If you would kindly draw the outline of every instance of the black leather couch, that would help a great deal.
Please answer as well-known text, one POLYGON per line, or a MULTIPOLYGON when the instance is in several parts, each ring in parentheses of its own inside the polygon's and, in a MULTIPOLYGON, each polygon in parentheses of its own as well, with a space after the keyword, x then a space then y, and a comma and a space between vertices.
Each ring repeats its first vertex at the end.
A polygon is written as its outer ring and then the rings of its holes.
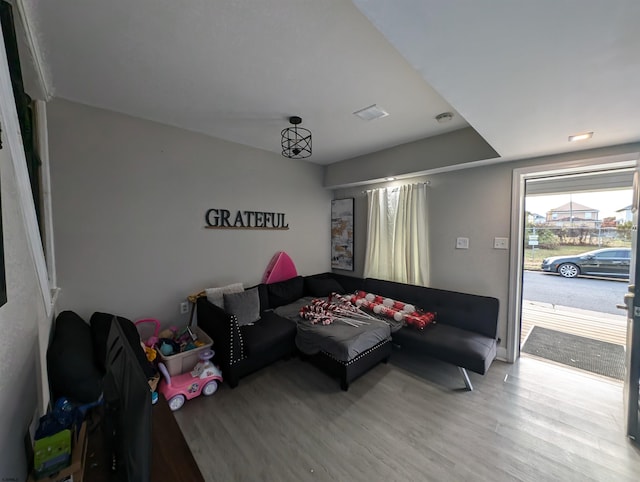
POLYGON ((466 386, 470 390, 474 389, 467 374, 466 369, 484 375, 497 355, 497 329, 499 301, 495 298, 404 284, 374 279, 364 279, 363 290, 412 304, 426 311, 437 312, 436 323, 421 330, 406 326, 393 334, 393 342, 408 352, 415 351, 458 366, 466 386))
MULTIPOLYGON (((266 285, 262 284, 258 286, 260 301, 260 321, 251 325, 240 326, 236 316, 226 312, 218 306, 209 302, 205 296, 198 297, 196 303, 198 326, 212 338, 215 352, 214 361, 222 370, 224 379, 232 388, 238 385, 239 379, 275 361, 295 354, 296 350, 295 344, 296 328, 294 323, 273 313, 272 308, 276 307, 269 304, 268 288, 273 290, 272 298, 277 299, 277 289, 280 284, 266 285)), ((302 279, 300 276, 300 289, 290 294, 287 299, 283 299, 281 304, 286 304, 303 296, 302 279)))
MULTIPOLYGON (((270 310, 294 301, 304 296, 323 296, 323 286, 329 287, 337 282, 346 294, 361 290, 412 304, 424 310, 437 313, 436 323, 421 330, 406 326, 393 333, 392 340, 404 350, 430 356, 458 366, 468 390, 473 389, 466 370, 485 374, 496 357, 497 349, 497 330, 499 303, 496 298, 467 294, 376 279, 364 279, 332 273, 323 273, 304 278, 300 276, 288 281, 266 285, 259 285, 261 320, 253 325, 239 327, 236 318, 203 297, 198 298, 196 302, 199 326, 213 338, 217 362, 220 366, 226 381, 233 387, 237 385, 240 378, 266 365, 296 352, 295 341, 296 329, 294 323, 275 314, 270 310)), ((390 346, 381 346, 366 355, 371 360, 361 366, 346 366, 341 376, 343 389, 347 389, 349 382, 372 366, 371 362, 386 360, 390 354, 390 346)), ((329 365, 327 372, 336 374, 329 365)))

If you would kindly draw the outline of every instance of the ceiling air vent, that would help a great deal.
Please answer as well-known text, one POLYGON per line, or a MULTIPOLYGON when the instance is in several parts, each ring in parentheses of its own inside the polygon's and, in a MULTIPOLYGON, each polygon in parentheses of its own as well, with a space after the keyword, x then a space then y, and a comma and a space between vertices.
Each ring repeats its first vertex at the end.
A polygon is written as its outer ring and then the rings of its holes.
POLYGON ((369 121, 388 116, 388 112, 379 107, 375 104, 357 111, 352 113, 365 121, 369 121))

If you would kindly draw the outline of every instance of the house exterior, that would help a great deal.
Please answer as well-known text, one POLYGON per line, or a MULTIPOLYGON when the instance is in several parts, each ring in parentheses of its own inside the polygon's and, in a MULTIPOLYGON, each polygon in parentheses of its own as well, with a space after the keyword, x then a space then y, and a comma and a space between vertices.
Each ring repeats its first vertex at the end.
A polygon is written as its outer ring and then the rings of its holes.
POLYGON ((538 224, 544 224, 546 221, 546 217, 542 215, 535 213, 531 212, 527 212, 527 223, 538 224))
POLYGON ((626 207, 618 210, 617 209, 616 213, 619 213, 616 220, 618 224, 621 224, 625 222, 629 222, 633 220, 632 206, 630 205, 626 207))
POLYGON ((553 226, 564 227, 597 227, 599 220, 598 218, 599 210, 571 201, 570 202, 556 208, 552 209, 546 213, 546 223, 553 226))

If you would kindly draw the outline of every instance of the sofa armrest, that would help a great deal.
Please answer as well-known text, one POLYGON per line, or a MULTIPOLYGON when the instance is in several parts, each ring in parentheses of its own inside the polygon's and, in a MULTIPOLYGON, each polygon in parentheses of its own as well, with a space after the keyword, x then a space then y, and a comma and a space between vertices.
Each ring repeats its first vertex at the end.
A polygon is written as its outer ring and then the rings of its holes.
POLYGON ((241 333, 236 316, 228 314, 221 308, 209 302, 205 297, 197 298, 196 302, 198 326, 210 336, 214 342, 213 347, 215 354, 215 360, 225 368, 227 368, 239 362, 245 358, 245 351, 241 333))

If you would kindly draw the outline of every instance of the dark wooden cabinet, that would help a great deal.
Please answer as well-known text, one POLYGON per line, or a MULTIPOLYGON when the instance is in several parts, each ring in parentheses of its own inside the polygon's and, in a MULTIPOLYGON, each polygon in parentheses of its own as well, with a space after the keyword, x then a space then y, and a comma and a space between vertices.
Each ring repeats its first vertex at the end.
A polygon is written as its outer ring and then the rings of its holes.
MULTIPOLYGON (((160 394, 158 402, 152 408, 152 455, 151 482, 192 482, 205 481, 176 421, 164 397, 160 394)), ((84 467, 84 480, 94 482, 113 481, 112 474, 109 469, 108 460, 104 452, 104 440, 100 426, 89 435, 87 452, 84 467)))

